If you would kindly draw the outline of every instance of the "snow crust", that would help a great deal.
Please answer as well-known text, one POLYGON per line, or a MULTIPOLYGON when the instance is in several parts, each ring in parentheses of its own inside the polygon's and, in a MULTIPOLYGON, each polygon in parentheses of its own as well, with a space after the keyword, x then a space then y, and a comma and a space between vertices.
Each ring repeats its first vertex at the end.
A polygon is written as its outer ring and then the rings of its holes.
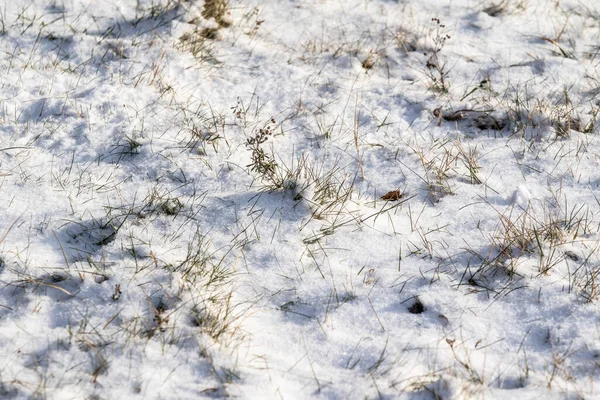
POLYGON ((205 8, 220 1, 16 0, 0 4, 0 296, 0 398, 105 399, 128 398, 162 399, 223 398, 264 399, 597 398, 600 374, 599 239, 600 7, 596 1, 554 0, 495 1, 451 0, 230 0, 223 16, 207 15, 205 8))

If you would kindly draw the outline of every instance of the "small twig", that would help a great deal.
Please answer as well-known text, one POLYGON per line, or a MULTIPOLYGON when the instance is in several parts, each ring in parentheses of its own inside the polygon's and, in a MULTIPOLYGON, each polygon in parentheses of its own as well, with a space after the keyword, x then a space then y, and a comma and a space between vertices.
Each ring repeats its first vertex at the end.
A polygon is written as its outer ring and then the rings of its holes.
POLYGON ((19 217, 7 228, 0 239, 0 244, 4 241, 8 234, 12 229, 18 221, 20 217, 19 217))
POLYGON ((69 270, 70 268, 70 267, 66 253, 55 231, 53 229, 53 234, 57 241, 60 247, 66 265, 69 270))
POLYGON ((75 295, 65 289, 53 284, 47 283, 43 281, 39 280, 32 280, 32 282, 34 282, 38 285, 36 288, 40 286, 41 285, 52 288, 56 289, 68 295, 69 296, 73 296, 75 295))
POLYGON ((370 298, 368 296, 367 299, 374 313, 376 318, 380 325, 383 331, 385 332, 386 330, 375 309, 370 298))
POLYGON ((355 107, 354 126, 354 139, 357 155, 357 160, 360 168, 361 174, 362 179, 365 180, 364 170, 363 167, 359 149, 358 140, 358 127, 359 123, 358 106, 358 92, 356 95, 355 107))

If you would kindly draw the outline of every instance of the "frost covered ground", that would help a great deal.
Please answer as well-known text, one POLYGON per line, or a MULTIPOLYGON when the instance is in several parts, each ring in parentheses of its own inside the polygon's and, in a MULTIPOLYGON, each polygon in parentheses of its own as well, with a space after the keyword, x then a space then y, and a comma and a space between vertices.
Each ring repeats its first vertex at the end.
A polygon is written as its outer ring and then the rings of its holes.
POLYGON ((230 0, 67 0, 45 1, 14 0, 0 5, 0 398, 99 399, 148 398, 339 399, 596 398, 600 397, 600 128, 600 5, 594 0, 230 0))

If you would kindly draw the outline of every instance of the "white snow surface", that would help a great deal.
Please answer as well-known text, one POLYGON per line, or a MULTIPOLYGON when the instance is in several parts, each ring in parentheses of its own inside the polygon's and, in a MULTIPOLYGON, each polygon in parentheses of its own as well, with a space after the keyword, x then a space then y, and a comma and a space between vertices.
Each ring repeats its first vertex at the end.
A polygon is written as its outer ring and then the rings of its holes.
POLYGON ((229 0, 224 16, 205 12, 222 0, 13 0, 0 5, 0 399, 186 399, 205 398, 280 399, 451 399, 492 398, 507 399, 600 398, 600 208, 600 3, 593 0, 229 0))

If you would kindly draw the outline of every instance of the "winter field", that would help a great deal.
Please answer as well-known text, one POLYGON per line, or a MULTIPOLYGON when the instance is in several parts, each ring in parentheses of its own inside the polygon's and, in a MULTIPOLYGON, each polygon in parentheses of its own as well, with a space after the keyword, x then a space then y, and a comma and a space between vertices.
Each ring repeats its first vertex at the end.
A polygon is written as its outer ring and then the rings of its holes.
POLYGON ((600 399, 600 3, 594 0, 5 0, 0 3, 0 399, 184 399, 207 398, 282 399, 600 399))

